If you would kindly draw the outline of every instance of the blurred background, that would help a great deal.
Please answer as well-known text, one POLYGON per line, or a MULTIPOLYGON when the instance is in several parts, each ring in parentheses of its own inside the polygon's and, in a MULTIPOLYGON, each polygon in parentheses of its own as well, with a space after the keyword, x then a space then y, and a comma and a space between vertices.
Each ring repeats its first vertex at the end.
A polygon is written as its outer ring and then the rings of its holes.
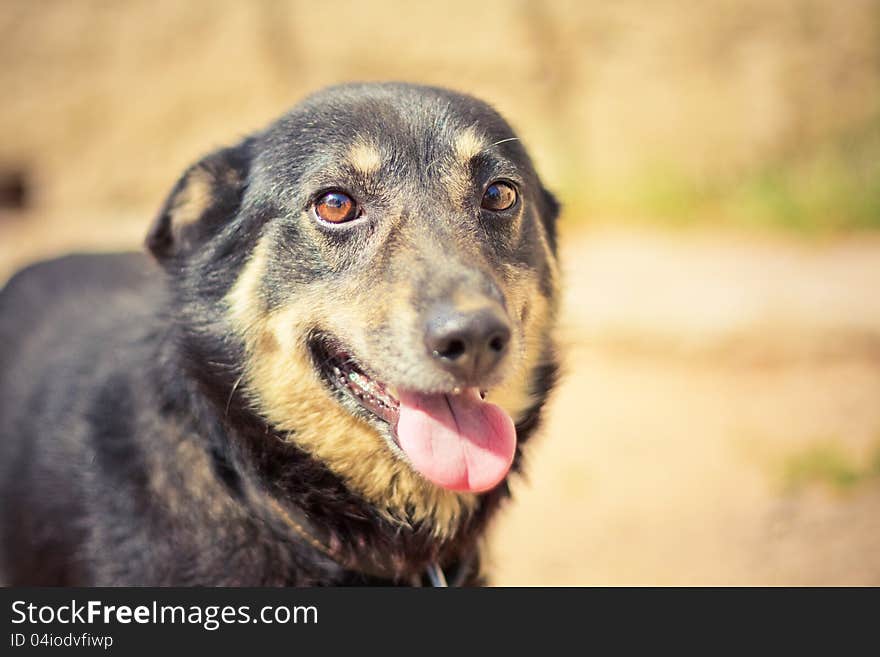
POLYGON ((563 200, 562 236, 566 292, 560 331, 566 370, 541 436, 530 446, 528 474, 488 541, 495 584, 880 584, 880 0, 597 1, 453 0, 444 3, 175 0, 1 0, 0 11, 0 282, 27 262, 73 250, 138 248, 149 222, 182 169, 205 153, 266 124, 307 93, 328 84, 352 80, 407 80, 453 87, 488 99, 518 128, 548 186, 563 200))

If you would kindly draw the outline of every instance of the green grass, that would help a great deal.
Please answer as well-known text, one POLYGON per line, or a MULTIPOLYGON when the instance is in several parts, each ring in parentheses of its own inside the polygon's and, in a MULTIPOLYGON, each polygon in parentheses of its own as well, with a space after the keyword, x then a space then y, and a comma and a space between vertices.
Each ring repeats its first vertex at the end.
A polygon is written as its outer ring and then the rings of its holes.
POLYGON ((805 160, 767 168, 747 178, 726 200, 729 209, 738 219, 795 231, 823 231, 880 229, 880 138, 875 143, 863 144, 848 150, 840 146, 828 149, 805 160), (863 151, 872 151, 871 157, 865 156, 863 151))
POLYGON ((880 477, 880 443, 876 446, 872 458, 864 465, 860 465, 854 457, 846 452, 841 446, 830 442, 817 443, 803 451, 789 456, 782 463, 782 482, 784 489, 793 492, 817 484, 824 485, 838 492, 846 492, 860 484, 880 477))
MULTIPOLYGON (((561 190, 567 206, 566 216, 574 221, 587 220, 591 217, 634 217, 638 221, 673 227, 713 224, 811 234, 836 233, 850 231, 880 230, 880 116, 862 126, 817 147, 794 153, 781 160, 767 163, 735 176, 698 178, 681 173, 671 163, 655 163, 613 189, 600 189, 572 181, 561 190)), ((582 181, 590 176, 577 176, 582 181)))

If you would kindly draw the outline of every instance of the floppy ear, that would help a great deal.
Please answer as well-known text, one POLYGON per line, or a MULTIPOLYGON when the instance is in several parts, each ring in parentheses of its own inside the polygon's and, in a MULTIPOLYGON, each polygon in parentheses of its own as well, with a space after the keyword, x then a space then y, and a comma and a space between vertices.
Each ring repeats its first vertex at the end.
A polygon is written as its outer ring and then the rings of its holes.
POLYGON ((552 252, 555 254, 557 249, 557 220, 560 210, 560 205, 555 196, 542 186, 541 189, 541 220, 544 224, 552 252))
POLYGON ((207 156, 189 168, 178 181, 167 198, 147 234, 146 245, 155 258, 161 262, 167 259, 188 254, 208 239, 237 213, 246 187, 250 158, 248 145, 246 141, 238 146, 219 150, 207 156))

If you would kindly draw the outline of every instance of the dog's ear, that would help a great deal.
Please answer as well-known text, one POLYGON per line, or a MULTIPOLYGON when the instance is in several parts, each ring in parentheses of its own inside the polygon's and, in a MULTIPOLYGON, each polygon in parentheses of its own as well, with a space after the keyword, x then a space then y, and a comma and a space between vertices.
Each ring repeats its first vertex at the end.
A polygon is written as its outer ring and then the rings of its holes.
POLYGON ((560 204, 556 198, 552 193, 542 186, 541 189, 541 220, 545 227, 551 249, 555 255, 557 248, 557 221, 560 211, 560 204))
POLYGON ((238 212, 247 183, 250 159, 248 143, 219 150, 207 156, 187 169, 169 194, 149 231, 145 242, 148 249, 160 262, 188 254, 209 238, 238 212))

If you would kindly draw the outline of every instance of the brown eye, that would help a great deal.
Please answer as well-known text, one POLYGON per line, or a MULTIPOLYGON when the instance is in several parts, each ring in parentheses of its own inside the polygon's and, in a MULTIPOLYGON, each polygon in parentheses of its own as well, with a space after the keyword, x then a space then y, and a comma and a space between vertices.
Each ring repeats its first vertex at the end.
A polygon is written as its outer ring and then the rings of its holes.
POLYGON ((338 192, 329 192, 320 197, 316 202, 314 206, 314 210, 317 216, 324 221, 336 224, 346 222, 356 218, 357 214, 357 207, 353 199, 344 193, 338 192))
POLYGON ((501 211, 509 209, 516 203, 517 197, 516 189, 509 183, 501 181, 497 181, 488 186, 482 198, 481 207, 491 211, 501 211))

